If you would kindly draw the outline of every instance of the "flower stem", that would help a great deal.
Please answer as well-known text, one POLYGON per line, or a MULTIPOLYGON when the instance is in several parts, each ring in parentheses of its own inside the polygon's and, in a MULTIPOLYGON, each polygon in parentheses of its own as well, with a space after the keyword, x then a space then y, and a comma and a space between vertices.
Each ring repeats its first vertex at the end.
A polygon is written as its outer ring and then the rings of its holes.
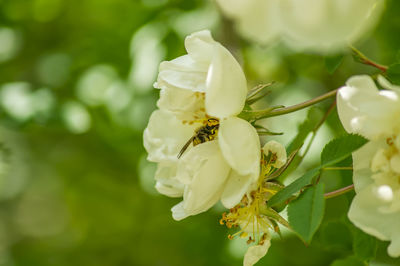
POLYGON ((319 129, 326 120, 333 110, 335 109, 336 105, 336 101, 333 101, 332 103, 321 119, 318 123, 309 133, 313 134, 312 135, 305 148, 305 149, 302 155, 299 154, 299 150, 303 147, 304 143, 304 141, 300 146, 300 147, 291 154, 290 159, 285 167, 277 176, 281 175, 288 167, 289 169, 288 170, 281 179, 280 181, 282 181, 287 177, 288 177, 290 173, 296 169, 298 165, 302 162, 304 158, 307 154, 312 144, 319 129), (293 165, 290 165, 290 169, 288 165, 290 164, 293 163, 293 165), (296 156, 296 161, 295 159, 296 156))
POLYGON ((370 59, 356 48, 352 46, 350 46, 351 49, 353 53, 353 57, 356 61, 366 65, 369 65, 378 69, 383 72, 386 72, 388 68, 388 66, 382 65, 375 62, 370 59))
POLYGON ((317 132, 322 125, 326 120, 330 114, 334 109, 336 106, 336 101, 334 101, 327 110, 322 118, 319 122, 311 132, 312 135, 310 141, 309 141, 305 150, 303 154, 299 157, 301 157, 300 163, 303 159, 307 154, 310 149, 313 142, 315 138, 317 132))
POLYGON ((282 115, 297 111, 306 108, 336 95, 337 91, 337 89, 327 93, 310 100, 304 102, 299 104, 293 105, 288 107, 274 108, 268 108, 264 110, 258 111, 243 111, 239 116, 245 119, 250 121, 270 117, 282 115))
POLYGON ((330 192, 324 194, 325 199, 327 199, 339 196, 353 190, 354 188, 354 184, 353 184, 351 185, 350 185, 346 187, 344 187, 340 189, 330 192))

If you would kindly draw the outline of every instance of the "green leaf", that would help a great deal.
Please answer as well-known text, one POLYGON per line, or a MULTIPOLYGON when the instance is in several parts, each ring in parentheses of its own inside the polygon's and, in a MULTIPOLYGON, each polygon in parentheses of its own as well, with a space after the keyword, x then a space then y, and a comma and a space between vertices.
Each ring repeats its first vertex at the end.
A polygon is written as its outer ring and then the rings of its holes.
POLYGON ((277 193, 268 201, 268 205, 271 206, 275 206, 279 204, 284 202, 294 195, 293 194, 299 191, 304 187, 310 184, 315 176, 319 173, 319 168, 316 168, 309 171, 299 178, 287 186, 277 193))
POLYGON ((375 258, 377 249, 377 242, 376 238, 372 236, 365 233, 359 229, 358 228, 354 228, 353 237, 353 250, 355 255, 360 259, 364 261, 368 261, 374 258, 375 258))
POLYGON ((283 203, 304 187, 311 184, 314 177, 318 175, 321 168, 327 166, 332 165, 341 161, 345 159, 350 156, 352 152, 356 150, 366 143, 368 141, 366 139, 358 135, 349 134, 338 138, 333 140, 326 145, 321 155, 321 166, 313 169, 307 172, 302 176, 277 193, 268 201, 268 205, 272 207, 283 203))
POLYGON ((340 221, 332 221, 325 224, 326 218, 326 214, 329 209, 329 205, 328 207, 329 202, 325 202, 328 204, 325 207, 327 211, 326 211, 324 219, 324 223, 320 230, 321 232, 321 242, 325 248, 328 248, 333 251, 345 252, 348 254, 352 253, 352 244, 353 240, 351 231, 346 224, 340 221))
POLYGON ((361 261, 356 258, 356 257, 351 256, 344 259, 335 260, 331 265, 332 266, 365 266, 365 264, 361 261))
POLYGON ((367 140, 361 136, 353 134, 349 134, 335 139, 329 142, 324 148, 321 155, 321 167, 332 165, 341 161, 351 155, 351 153, 358 149, 365 144, 367 140))
POLYGON ((287 149, 288 154, 289 154, 302 146, 305 140, 311 131, 314 130, 322 118, 323 114, 322 112, 319 108, 313 107, 308 110, 306 119, 298 126, 298 133, 294 139, 292 140, 287 149))
POLYGON ((392 82, 396 84, 400 84, 400 63, 397 63, 390 65, 386 73, 388 77, 392 82))
POLYGON ((337 54, 339 55, 329 56, 325 57, 325 65, 327 69, 330 74, 333 74, 336 70, 341 64, 344 58, 344 54, 337 54))
POLYGON ((324 213, 325 200, 324 199, 324 186, 321 182, 315 186, 309 188, 303 193, 299 197, 299 198, 290 203, 288 207, 288 213, 289 223, 294 231, 302 238, 305 242, 310 243, 314 234, 318 228, 321 223, 324 213))

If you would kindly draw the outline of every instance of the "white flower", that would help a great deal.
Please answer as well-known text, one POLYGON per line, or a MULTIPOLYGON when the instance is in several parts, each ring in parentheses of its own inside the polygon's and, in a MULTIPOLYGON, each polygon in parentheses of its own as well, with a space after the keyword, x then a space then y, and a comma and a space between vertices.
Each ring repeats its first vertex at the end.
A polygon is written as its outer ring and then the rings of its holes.
POLYGON ((171 111, 188 119, 198 119, 198 117, 204 116, 204 111, 210 116, 216 117, 221 119, 239 114, 242 110, 244 106, 247 93, 247 85, 245 76, 240 66, 230 52, 219 43, 213 40, 209 31, 206 30, 194 33, 186 38, 185 45, 188 54, 169 61, 162 62, 160 66, 158 79, 154 86, 161 89, 160 95, 160 99, 157 104, 160 109, 171 111))
POLYGON ((346 85, 338 90, 337 102, 339 117, 344 127, 348 132, 361 134, 371 141, 353 154, 353 180, 355 187, 356 195, 351 205, 348 215, 350 220, 358 227, 364 231, 382 240, 392 241, 387 250, 391 257, 400 257, 400 232, 399 228, 400 214, 400 87, 391 84, 381 76, 377 80, 387 90, 378 90, 372 79, 368 76, 355 76, 348 80, 346 85))
POLYGON ((172 208, 173 217, 177 220, 206 211, 220 199, 226 208, 234 207, 242 198, 250 186, 259 177, 260 149, 259 138, 255 129, 246 121, 236 117, 243 109, 247 93, 247 86, 244 74, 240 66, 227 49, 212 39, 209 31, 201 31, 186 37, 185 46, 188 54, 173 60, 161 63, 159 75, 155 87, 160 88, 160 99, 157 104, 160 109, 155 111, 151 116, 148 126, 144 132, 144 145, 148 153, 148 160, 159 163, 156 175, 157 183, 156 187, 160 193, 173 197, 183 196, 183 201, 172 208), (179 160, 178 155, 185 144, 193 136, 197 136, 196 145, 190 145, 179 160), (198 137, 197 133, 206 126, 212 126, 214 134, 207 132, 206 136, 198 137), (212 119, 213 125, 209 124, 212 119))
POLYGON ((245 1, 235 0, 217 0, 225 14, 236 20, 238 29, 244 36, 258 42, 265 43, 269 42, 279 35, 285 43, 295 49, 302 49, 325 52, 334 52, 356 41, 376 24, 384 7, 384 0, 355 0, 351 1, 345 0, 249 0, 245 1))

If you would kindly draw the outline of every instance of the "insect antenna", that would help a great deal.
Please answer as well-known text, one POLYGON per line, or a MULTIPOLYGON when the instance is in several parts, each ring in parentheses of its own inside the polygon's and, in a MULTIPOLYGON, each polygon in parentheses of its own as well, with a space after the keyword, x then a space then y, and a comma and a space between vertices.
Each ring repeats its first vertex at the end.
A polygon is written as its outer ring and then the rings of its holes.
POLYGON ((189 146, 193 141, 195 138, 195 136, 194 136, 190 138, 185 144, 182 148, 177 156, 178 160, 180 158, 189 146))

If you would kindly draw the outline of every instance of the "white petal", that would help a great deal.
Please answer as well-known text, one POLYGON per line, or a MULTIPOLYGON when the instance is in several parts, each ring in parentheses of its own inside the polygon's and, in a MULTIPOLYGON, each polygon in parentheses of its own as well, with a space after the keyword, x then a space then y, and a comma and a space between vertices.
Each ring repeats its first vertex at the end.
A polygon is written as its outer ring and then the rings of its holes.
POLYGON ((193 135, 198 125, 185 125, 180 121, 171 113, 159 110, 155 110, 152 114, 149 120, 149 123, 143 134, 144 147, 148 153, 148 160, 155 162, 170 162, 177 161, 177 156, 184 145, 193 135))
POLYGON ((359 75, 351 77, 347 80, 346 85, 350 87, 354 87, 360 89, 362 89, 363 92, 372 93, 370 94, 376 93, 378 89, 377 88, 373 80, 370 76, 366 75, 359 75))
POLYGON ((268 239, 267 238, 263 244, 264 245, 256 245, 249 247, 244 257, 244 260, 243 265, 246 266, 251 266, 257 263, 261 258, 265 256, 271 244, 270 241, 270 236, 268 239))
POLYGON ((158 88, 163 89, 171 87, 174 88, 179 88, 194 91, 201 92, 205 92, 205 83, 207 75, 208 68, 208 64, 203 64, 193 60, 189 55, 185 55, 169 61, 165 61, 160 64, 159 73, 157 83, 155 83, 155 87, 158 88))
POLYGON ((387 240, 392 241, 388 249, 389 255, 394 257, 400 255, 400 233, 399 228, 400 212, 384 213, 380 211, 381 208, 385 203, 378 199, 374 191, 374 184, 373 184, 358 192, 353 200, 348 214, 349 218, 354 224, 365 232, 374 236, 382 240, 387 240))
POLYGON ((397 236, 397 237, 393 239, 388 247, 388 254, 392 257, 399 257, 400 255, 400 235, 397 236))
POLYGON ((236 117, 231 117, 221 121, 218 134, 218 138, 222 153, 228 163, 238 174, 242 175, 255 174, 253 173, 259 174, 259 169, 261 150, 259 138, 255 129, 251 124, 244 120, 236 117))
POLYGON ((182 197, 184 189, 184 185, 182 184, 176 179, 177 163, 159 163, 155 174, 155 178, 157 181, 155 187, 159 193, 171 197, 182 197))
POLYGON ((358 133, 369 139, 376 139, 393 134, 400 122, 400 98, 393 97, 394 91, 378 91, 370 76, 357 76, 353 77, 347 82, 347 86, 340 88, 337 95, 337 104, 339 117, 346 131, 353 133, 358 133))
POLYGON ((287 158, 286 150, 284 146, 278 142, 273 140, 271 140, 264 145, 263 150, 264 154, 268 156, 269 153, 271 153, 275 155, 276 157, 276 161, 271 165, 274 166, 276 168, 280 168, 286 164, 287 158))
POLYGON ((193 215, 206 211, 216 203, 220 198, 230 170, 230 168, 223 157, 219 148, 218 141, 214 140, 200 144, 194 147, 189 151, 179 160, 178 166, 177 179, 186 185, 184 193, 183 206, 186 214, 193 215))
POLYGON ((256 182, 258 178, 258 174, 256 173, 245 175, 239 175, 236 171, 232 170, 231 171, 221 197, 221 201, 224 206, 229 209, 232 208, 240 202, 244 195, 252 189, 252 185, 256 182))
POLYGON ((357 192, 362 190, 373 182, 373 180, 371 177, 373 173, 370 169, 371 161, 374 155, 377 151, 379 149, 386 147, 387 145, 383 139, 379 141, 371 141, 366 144, 358 150, 352 154, 353 160, 353 182, 355 186, 355 191, 357 192))
POLYGON ((172 212, 173 219, 177 221, 183 220, 183 219, 188 217, 190 215, 188 214, 187 214, 183 207, 184 203, 183 201, 177 204, 178 205, 173 206, 171 210, 172 212))
POLYGON ((378 79, 377 79, 380 85, 387 90, 392 90, 398 93, 400 93, 400 86, 391 84, 386 78, 381 75, 378 75, 378 79))
POLYGON ((212 58, 214 46, 217 42, 214 41, 209 30, 204 30, 202 31, 196 32, 186 37, 185 42, 185 47, 189 55, 195 60, 199 62, 203 62, 209 64, 212 58))
POLYGON ((397 154, 393 156, 392 157, 390 161, 390 166, 392 170, 393 171, 397 173, 398 174, 400 174, 400 154, 397 154))
POLYGON ((209 69, 206 84, 206 100, 205 98, 206 111, 209 115, 220 118, 224 118, 236 115, 242 111, 245 103, 247 92, 247 84, 245 76, 239 64, 228 50, 218 43, 214 45, 213 57, 209 69))
POLYGON ((169 197, 182 197, 184 189, 184 186, 180 183, 174 180, 164 180, 164 179, 156 182, 155 188, 159 193, 169 197))
POLYGON ((176 88, 167 88, 160 91, 160 97, 157 103, 157 105, 161 110, 173 112, 179 120, 185 120, 189 121, 198 119, 201 117, 205 117, 205 109, 204 94, 199 93, 188 90, 176 88))

